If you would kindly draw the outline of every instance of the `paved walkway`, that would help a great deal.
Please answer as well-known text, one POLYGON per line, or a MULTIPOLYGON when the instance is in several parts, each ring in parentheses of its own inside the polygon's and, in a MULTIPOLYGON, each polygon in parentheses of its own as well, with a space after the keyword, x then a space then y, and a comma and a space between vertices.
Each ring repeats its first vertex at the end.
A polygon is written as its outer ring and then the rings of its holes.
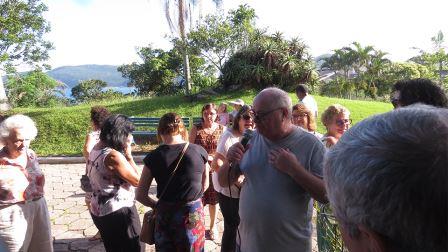
MULTIPOLYGON (((104 247, 101 241, 89 241, 88 238, 94 235, 97 231, 92 221, 84 201, 84 193, 79 187, 79 179, 84 172, 85 164, 40 164, 46 176, 46 186, 45 184, 46 195, 52 226, 52 232, 54 239, 54 252, 79 251, 105 251, 104 247)), ((205 247, 205 251, 220 251, 220 240, 214 241, 206 240, 205 247)), ((218 210, 218 218, 216 224, 221 237, 223 228, 222 213, 218 210)), ((149 209, 137 202, 137 207, 140 214, 140 218, 143 219, 143 213, 149 209)), ((316 238, 315 233, 313 236, 313 251, 317 251, 315 242, 316 238)), ((155 184, 151 185, 150 194, 155 195, 155 184)), ((155 251, 153 246, 146 245, 146 251, 155 251)), ((208 210, 206 206, 205 212, 207 225, 209 222, 208 210)))

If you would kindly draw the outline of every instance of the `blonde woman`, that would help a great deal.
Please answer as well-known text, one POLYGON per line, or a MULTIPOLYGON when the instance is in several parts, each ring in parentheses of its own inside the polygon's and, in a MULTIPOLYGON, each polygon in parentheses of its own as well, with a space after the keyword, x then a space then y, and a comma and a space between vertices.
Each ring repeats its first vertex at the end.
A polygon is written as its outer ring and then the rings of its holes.
POLYGON ((322 141, 327 148, 329 148, 337 143, 340 138, 349 128, 352 122, 350 118, 350 111, 342 105, 338 104, 333 104, 328 107, 323 113, 321 117, 321 121, 326 128, 328 132, 323 136, 322 141))

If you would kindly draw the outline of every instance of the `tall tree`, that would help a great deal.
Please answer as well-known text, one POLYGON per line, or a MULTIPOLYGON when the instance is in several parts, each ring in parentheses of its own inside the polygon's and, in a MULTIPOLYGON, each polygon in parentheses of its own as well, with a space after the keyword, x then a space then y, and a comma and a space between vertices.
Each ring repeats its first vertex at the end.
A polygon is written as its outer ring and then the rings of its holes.
POLYGON ((250 35, 254 29, 255 10, 246 5, 240 5, 237 10, 232 10, 225 16, 221 14, 208 15, 189 33, 188 37, 189 47, 197 53, 205 58, 207 62, 217 69, 221 75, 225 61, 239 49, 247 45, 246 40, 246 35, 250 35))
POLYGON ((445 49, 447 48, 444 45, 445 40, 442 31, 439 31, 435 36, 431 38, 433 45, 433 51, 427 51, 414 47, 414 49, 418 49, 421 54, 409 60, 423 65, 424 65, 430 69, 434 76, 434 78, 438 78, 438 81, 441 86, 445 86, 446 89, 448 89, 448 80, 444 73, 448 72, 448 53, 445 49))
MULTIPOLYGON (((164 0, 163 3, 164 3, 165 15, 168 22, 170 28, 173 33, 177 32, 181 42, 183 61, 183 68, 184 78, 186 82, 186 90, 188 95, 191 91, 192 85, 189 62, 189 57, 187 44, 186 37, 187 39, 186 33, 187 34, 186 26, 189 20, 191 25, 192 23, 191 8, 197 5, 201 1, 195 0, 164 0), (175 20, 175 22, 172 21, 175 20)), ((218 8, 222 1, 220 0, 212 0, 218 8)))
MULTIPOLYGON (((0 76, 4 73, 13 72, 17 66, 24 63, 36 67, 40 67, 39 63, 49 59, 48 50, 53 48, 51 43, 43 39, 44 34, 50 32, 50 24, 44 19, 43 14, 47 10, 47 6, 40 0, 2 0, 0 3, 0 76)), ((3 83, 0 77, 0 111, 9 109, 8 101, 3 83)), ((42 66, 48 67, 46 64, 42 66)))

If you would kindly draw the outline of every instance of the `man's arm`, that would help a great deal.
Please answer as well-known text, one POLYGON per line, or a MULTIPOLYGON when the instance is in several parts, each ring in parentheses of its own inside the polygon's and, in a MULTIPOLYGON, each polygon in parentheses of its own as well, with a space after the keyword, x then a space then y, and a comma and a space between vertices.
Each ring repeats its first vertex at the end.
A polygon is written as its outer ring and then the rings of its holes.
POLYGON ((298 184, 302 187, 315 199, 322 203, 327 203, 326 192, 324 183, 322 178, 317 177, 310 172, 306 170, 293 153, 288 150, 283 149, 279 148, 271 151, 269 155, 269 162, 275 167, 279 170, 289 175, 298 184))

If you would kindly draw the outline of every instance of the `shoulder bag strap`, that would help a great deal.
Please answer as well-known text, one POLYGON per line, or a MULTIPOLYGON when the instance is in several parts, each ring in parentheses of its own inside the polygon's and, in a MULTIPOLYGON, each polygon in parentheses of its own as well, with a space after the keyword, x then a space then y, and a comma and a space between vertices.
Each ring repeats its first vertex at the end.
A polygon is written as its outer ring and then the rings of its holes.
POLYGON ((161 194, 159 200, 162 199, 162 198, 166 191, 168 187, 168 186, 173 178, 179 166, 180 162, 182 159, 189 145, 189 141, 188 143, 187 141, 180 155, 174 170, 173 171, 161 194))
MULTIPOLYGON (((103 155, 106 151, 105 149, 102 149, 100 154, 92 161, 91 166, 91 168, 96 161, 97 161, 99 157, 103 155)), ((88 170, 87 167, 88 169, 88 163, 90 162, 89 158, 86 163, 86 168, 85 175, 88 175, 90 173, 91 169, 88 170)))

